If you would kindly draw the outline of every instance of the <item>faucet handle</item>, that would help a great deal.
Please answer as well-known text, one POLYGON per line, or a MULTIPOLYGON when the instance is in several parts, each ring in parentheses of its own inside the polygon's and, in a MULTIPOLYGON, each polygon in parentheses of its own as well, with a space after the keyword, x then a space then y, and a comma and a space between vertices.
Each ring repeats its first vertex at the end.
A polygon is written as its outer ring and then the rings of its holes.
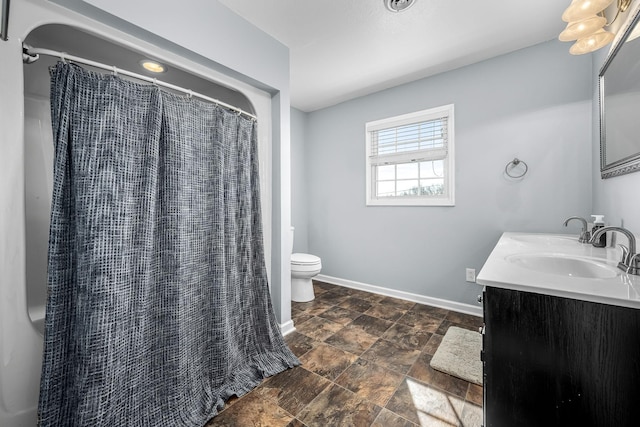
POLYGON ((582 230, 582 231, 578 239, 579 243, 591 243, 591 236, 590 231, 586 230, 582 230))
POLYGON ((627 269, 626 271, 628 274, 639 275, 640 275, 640 268, 638 264, 640 260, 640 253, 637 253, 630 256, 627 269))
POLYGON ((620 247, 621 251, 621 258, 618 264, 618 268, 626 272, 628 272, 629 266, 628 259, 629 255, 629 251, 628 247, 622 244, 619 244, 616 246, 620 247))

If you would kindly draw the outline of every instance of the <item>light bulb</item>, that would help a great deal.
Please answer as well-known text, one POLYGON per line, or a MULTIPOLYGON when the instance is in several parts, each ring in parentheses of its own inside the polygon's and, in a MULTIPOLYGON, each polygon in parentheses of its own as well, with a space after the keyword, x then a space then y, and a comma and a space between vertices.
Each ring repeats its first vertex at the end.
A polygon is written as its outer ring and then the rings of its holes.
POLYGON ((579 55, 589 53, 599 49, 609 43, 613 40, 614 36, 611 32, 606 31, 603 29, 585 38, 578 39, 570 48, 569 52, 574 55, 579 55))
POLYGON ((607 8, 615 0, 574 0, 564 12, 562 16, 563 21, 568 22, 580 21, 598 13, 607 8))
POLYGON ((162 64, 156 61, 146 59, 141 61, 140 62, 141 66, 146 70, 153 73, 162 73, 166 72, 166 67, 162 64))
POLYGON ((571 41, 586 37, 594 33, 603 28, 606 23, 606 19, 604 17, 596 16, 592 16, 588 18, 580 21, 569 23, 565 29, 559 36, 559 41, 571 41))

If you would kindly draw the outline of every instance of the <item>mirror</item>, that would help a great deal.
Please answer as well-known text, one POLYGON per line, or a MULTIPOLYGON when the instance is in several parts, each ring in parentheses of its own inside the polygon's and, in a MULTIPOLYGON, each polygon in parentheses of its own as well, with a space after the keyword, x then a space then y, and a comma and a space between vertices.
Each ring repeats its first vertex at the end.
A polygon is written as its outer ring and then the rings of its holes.
POLYGON ((617 41, 606 60, 599 74, 600 102, 600 136, 601 174, 602 178, 607 178, 633 172, 640 171, 640 117, 638 113, 640 109, 640 26, 638 22, 640 18, 640 8, 635 8, 629 26, 621 28, 622 35, 617 41))

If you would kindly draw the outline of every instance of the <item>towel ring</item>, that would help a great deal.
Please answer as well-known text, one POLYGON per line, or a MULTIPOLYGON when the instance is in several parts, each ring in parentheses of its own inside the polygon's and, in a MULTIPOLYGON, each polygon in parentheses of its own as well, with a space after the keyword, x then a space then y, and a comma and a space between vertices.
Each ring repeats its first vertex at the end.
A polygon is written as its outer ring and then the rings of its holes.
POLYGON ((528 167, 527 163, 517 158, 515 158, 505 166, 505 174, 510 177, 516 179, 524 177, 528 171, 528 167), (523 164, 525 169, 522 173, 518 175, 514 175, 509 172, 513 170, 513 168, 514 168, 520 164, 523 164))

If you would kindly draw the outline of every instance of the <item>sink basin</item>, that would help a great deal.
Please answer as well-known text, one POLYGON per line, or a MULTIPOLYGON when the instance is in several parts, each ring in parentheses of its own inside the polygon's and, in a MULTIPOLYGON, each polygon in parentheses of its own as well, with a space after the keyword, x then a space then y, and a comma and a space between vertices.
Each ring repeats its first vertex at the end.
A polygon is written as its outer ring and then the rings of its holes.
POLYGON ((554 254, 517 254, 506 257, 507 261, 521 267, 543 273, 553 274, 572 277, 599 279, 608 279, 616 277, 621 272, 614 266, 585 258, 561 256, 554 254))
POLYGON ((538 244, 552 246, 564 246, 579 245, 578 238, 573 236, 567 236, 539 235, 532 234, 530 235, 519 235, 510 237, 512 240, 524 243, 538 244))

